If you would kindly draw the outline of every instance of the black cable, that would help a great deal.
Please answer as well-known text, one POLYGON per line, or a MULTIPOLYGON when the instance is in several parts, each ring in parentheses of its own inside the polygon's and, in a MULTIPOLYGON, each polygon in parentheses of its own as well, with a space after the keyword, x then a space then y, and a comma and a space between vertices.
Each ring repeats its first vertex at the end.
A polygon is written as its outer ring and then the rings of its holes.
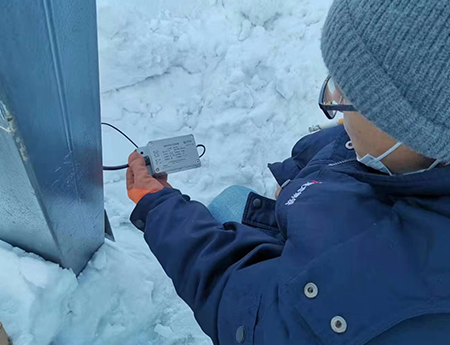
POLYGON ((129 166, 127 163, 126 165, 114 166, 111 167, 107 166, 103 166, 103 170, 106 171, 114 171, 121 170, 129 168, 129 166))
POLYGON ((107 126, 108 126, 114 129, 121 134, 127 139, 137 148, 138 148, 138 145, 131 139, 122 131, 116 127, 108 123, 104 122, 103 122, 100 124, 107 126))
MULTIPOLYGON (((127 139, 137 148, 138 148, 138 145, 122 131, 116 127, 108 123, 104 122, 101 123, 101 124, 112 128, 121 134, 127 139)), ((117 166, 103 166, 103 170, 106 171, 116 171, 125 169, 129 168, 129 165, 127 164, 123 165, 117 166)))
POLYGON ((197 148, 200 147, 204 148, 203 149, 203 153, 198 157, 201 158, 205 155, 206 151, 206 146, 202 144, 198 144, 197 146, 197 148))

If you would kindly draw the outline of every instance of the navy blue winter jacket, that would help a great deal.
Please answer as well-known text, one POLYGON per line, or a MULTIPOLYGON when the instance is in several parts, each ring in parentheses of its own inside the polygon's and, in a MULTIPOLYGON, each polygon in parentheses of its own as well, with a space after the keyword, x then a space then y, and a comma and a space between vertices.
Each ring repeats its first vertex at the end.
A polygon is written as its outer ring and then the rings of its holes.
POLYGON ((243 224, 233 223, 220 224, 212 216, 206 207, 175 190, 166 188, 158 193, 146 195, 137 206, 131 217, 132 222, 145 233, 145 239, 167 273, 171 277, 179 295, 189 304, 202 328, 217 345, 246 344, 269 345, 295 344, 310 345, 337 345, 450 344, 450 166, 423 173, 392 177, 378 173, 357 162, 355 153, 347 143, 349 138, 341 126, 305 137, 294 147, 292 159, 269 166, 280 184, 285 184, 277 202, 251 193, 247 203, 243 224))

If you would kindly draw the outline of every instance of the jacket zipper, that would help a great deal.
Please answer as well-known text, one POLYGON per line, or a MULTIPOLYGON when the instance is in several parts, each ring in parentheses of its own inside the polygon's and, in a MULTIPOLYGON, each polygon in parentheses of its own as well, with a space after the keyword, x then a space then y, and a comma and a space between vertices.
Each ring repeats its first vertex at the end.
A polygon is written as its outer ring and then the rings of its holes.
POLYGON ((330 163, 328 166, 332 167, 340 165, 346 163, 353 161, 355 161, 355 159, 353 158, 344 160, 334 163, 330 163))

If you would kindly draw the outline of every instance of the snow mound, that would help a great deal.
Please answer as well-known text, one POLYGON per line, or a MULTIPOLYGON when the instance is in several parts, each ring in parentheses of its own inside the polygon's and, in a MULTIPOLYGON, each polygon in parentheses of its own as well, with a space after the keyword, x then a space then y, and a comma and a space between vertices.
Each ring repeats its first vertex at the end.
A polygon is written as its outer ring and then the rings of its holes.
POLYGON ((177 296, 171 283, 142 239, 142 234, 132 229, 122 229, 117 234, 119 243, 106 242, 98 251, 77 280, 73 272, 61 269, 58 265, 47 262, 37 256, 21 251, 0 241, 0 280, 2 284, 0 292, 0 318, 15 345, 92 345, 154 344, 167 345, 180 343, 206 345, 210 343, 196 323, 190 310, 177 296))
POLYGON ((176 295, 175 290, 144 242, 140 233, 132 229, 118 233, 120 244, 107 242, 92 259, 87 268, 78 278, 79 287, 72 296, 70 321, 56 339, 55 344, 83 345, 92 344, 118 345, 129 344, 173 344, 189 338, 197 344, 210 344, 193 320, 192 313, 176 295))
POLYGON ((14 344, 49 344, 53 338, 62 328, 69 319, 70 308, 69 304, 71 296, 77 288, 78 284, 74 274, 42 259, 32 254, 28 254, 16 248, 13 248, 2 242, 0 246, 0 320, 14 340, 14 344))

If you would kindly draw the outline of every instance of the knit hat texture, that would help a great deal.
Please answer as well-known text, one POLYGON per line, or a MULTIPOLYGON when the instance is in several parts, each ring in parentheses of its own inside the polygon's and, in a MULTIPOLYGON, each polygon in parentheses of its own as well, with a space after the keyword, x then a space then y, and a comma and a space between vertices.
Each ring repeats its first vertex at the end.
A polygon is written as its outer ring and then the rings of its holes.
POLYGON ((330 11, 324 27, 322 39, 322 53, 327 67, 347 97, 363 116, 389 135, 425 156, 450 162, 450 1, 434 0, 335 0, 330 11))

